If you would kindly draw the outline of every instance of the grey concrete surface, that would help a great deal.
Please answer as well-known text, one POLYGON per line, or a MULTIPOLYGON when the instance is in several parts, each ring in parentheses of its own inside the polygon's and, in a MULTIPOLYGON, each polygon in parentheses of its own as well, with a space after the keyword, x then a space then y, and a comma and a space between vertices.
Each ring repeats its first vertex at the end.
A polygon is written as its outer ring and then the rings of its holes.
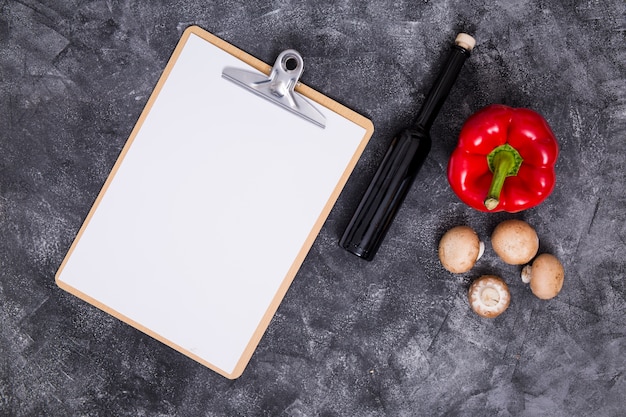
POLYGON ((623 0, 423 1, 192 1, 64 1, 4 0, 0 6, 0 416, 623 416, 626 412, 626 6, 623 0), (54 275, 136 121, 183 30, 194 23, 270 64, 283 49, 296 48, 306 60, 303 82, 372 119, 376 131, 242 377, 232 382, 56 287, 54 275), (541 206, 519 213, 480 213, 460 203, 448 186, 444 169, 465 118, 491 102, 535 109, 547 119, 560 142, 556 190, 541 206), (337 242, 394 134, 411 123, 457 31, 470 31, 479 42, 433 127, 433 149, 374 262, 365 262, 340 249, 337 242), (517 277, 520 268, 501 264, 489 246, 487 238, 499 220, 522 218, 538 229, 542 252, 552 252, 564 262, 566 277, 562 293, 549 302, 537 299, 517 277), (455 276, 441 268, 435 251, 443 231, 457 224, 469 224, 487 241, 487 252, 471 272, 455 276), (498 273, 508 281, 513 296, 510 309, 493 321, 472 314, 465 295, 470 281, 482 273, 498 273))

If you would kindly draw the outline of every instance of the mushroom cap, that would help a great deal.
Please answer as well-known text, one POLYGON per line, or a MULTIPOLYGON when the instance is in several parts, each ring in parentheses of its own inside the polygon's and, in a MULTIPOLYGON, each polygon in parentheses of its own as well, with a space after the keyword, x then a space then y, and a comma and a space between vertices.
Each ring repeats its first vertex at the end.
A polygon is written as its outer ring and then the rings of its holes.
POLYGON ((440 240, 438 252, 440 260, 444 268, 453 273, 463 273, 469 271, 474 265, 481 254, 481 243, 475 231, 468 226, 463 225, 454 227, 446 232, 440 240))
POLYGON ((530 284, 530 288, 534 295, 541 299, 549 299, 553 298, 561 291, 564 281, 564 269, 560 261, 555 256, 545 253, 537 257, 532 264, 530 271, 531 275, 530 284))
POLYGON ((483 275, 474 281, 471 285, 468 292, 468 296, 471 308, 481 317, 490 318, 494 318, 498 316, 507 309, 510 304, 510 293, 507 285, 500 277, 493 275, 483 275))
POLYGON ((513 219, 506 220, 497 225, 492 234, 491 239, 492 246, 497 255, 507 264, 515 265, 519 265, 527 263, 535 256, 539 248, 539 239, 535 230, 527 223, 521 220, 513 219))

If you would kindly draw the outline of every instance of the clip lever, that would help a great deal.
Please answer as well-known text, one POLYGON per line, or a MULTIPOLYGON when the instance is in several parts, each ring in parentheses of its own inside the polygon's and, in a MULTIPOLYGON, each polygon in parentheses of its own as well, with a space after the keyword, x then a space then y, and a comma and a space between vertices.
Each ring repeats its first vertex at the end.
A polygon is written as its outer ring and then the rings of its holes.
POLYGON ((223 77, 257 94, 319 126, 324 128, 326 123, 325 117, 308 101, 294 90, 303 71, 303 59, 297 51, 290 49, 282 52, 277 58, 268 78, 261 74, 237 68, 229 67, 224 68, 222 72, 223 77))

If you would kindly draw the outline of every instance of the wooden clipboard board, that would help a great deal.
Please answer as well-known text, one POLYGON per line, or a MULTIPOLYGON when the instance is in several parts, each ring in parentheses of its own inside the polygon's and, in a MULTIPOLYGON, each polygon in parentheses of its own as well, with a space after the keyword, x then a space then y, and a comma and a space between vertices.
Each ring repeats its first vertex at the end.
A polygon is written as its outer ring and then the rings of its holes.
POLYGON ((371 121, 300 83, 294 90, 312 103, 327 119, 324 129, 253 94, 220 76, 224 66, 241 67, 268 76, 272 67, 194 25, 183 34, 136 125, 55 277, 57 285, 228 378, 239 377, 245 368, 374 130, 371 121))

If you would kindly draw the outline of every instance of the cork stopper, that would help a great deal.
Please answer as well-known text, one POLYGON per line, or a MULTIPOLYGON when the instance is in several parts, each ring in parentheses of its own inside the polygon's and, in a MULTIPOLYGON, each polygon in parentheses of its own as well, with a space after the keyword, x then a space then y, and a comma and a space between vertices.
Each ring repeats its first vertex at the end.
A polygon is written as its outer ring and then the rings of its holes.
POLYGON ((465 33, 459 33, 456 38, 455 40, 455 44, 469 51, 471 51, 474 47, 476 43, 475 39, 471 36, 465 33))

